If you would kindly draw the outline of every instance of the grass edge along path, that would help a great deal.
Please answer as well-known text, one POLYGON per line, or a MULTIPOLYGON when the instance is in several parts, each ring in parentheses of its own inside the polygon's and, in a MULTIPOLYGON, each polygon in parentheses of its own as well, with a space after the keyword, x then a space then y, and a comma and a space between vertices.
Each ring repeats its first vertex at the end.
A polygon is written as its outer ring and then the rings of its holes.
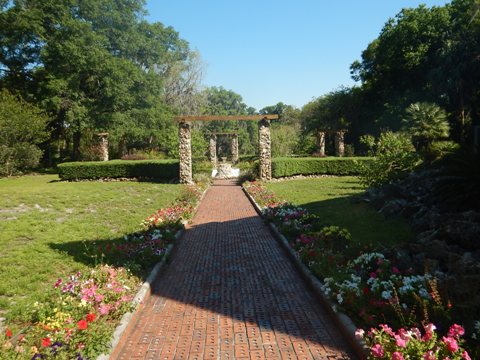
POLYGON ((339 227, 322 225, 320 217, 315 214, 309 214, 306 209, 278 200, 273 192, 269 191, 262 182, 244 183, 247 192, 263 207, 263 216, 278 226, 282 233, 287 235, 289 244, 299 258, 321 282, 323 293, 335 304, 336 310, 344 312, 364 328, 370 328, 369 332, 358 328, 356 335, 366 342, 369 359, 392 359, 401 360, 406 358, 443 359, 471 359, 465 348, 464 328, 457 324, 450 325, 449 304, 442 299, 436 287, 435 277, 430 274, 414 274, 408 269, 397 268, 394 258, 388 258, 383 254, 373 249, 345 257, 345 253, 349 246, 355 246, 349 231, 339 227), (440 326, 441 331, 437 333, 435 323, 440 326))
MULTIPOLYGON (((42 358, 51 356, 81 359, 95 357, 106 350, 113 330, 120 317, 131 309, 131 301, 139 284, 138 275, 133 276, 145 262, 153 264, 162 258, 166 247, 172 242, 176 231, 183 227, 182 220, 191 217, 202 194, 204 189, 192 186, 181 186, 184 190, 173 205, 159 210, 144 220, 142 224, 144 230, 136 232, 124 237, 123 241, 106 241, 94 250, 99 263, 91 268, 66 277, 59 277, 54 284, 46 289, 45 299, 34 303, 26 310, 22 321, 18 322, 13 318, 9 318, 8 326, 0 331, 0 359, 42 358), (124 268, 123 264, 128 265, 128 269, 124 268)), ((144 269, 144 274, 151 269, 144 269)))

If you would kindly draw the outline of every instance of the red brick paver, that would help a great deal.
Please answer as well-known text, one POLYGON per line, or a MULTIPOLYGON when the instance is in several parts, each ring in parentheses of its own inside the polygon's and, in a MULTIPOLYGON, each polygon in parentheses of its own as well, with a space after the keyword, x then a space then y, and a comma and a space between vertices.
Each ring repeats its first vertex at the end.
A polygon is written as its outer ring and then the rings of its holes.
POLYGON ((170 264, 154 285, 152 294, 135 318, 136 322, 120 343, 114 359, 252 359, 354 359, 352 352, 305 284, 239 187, 229 181, 216 181, 204 198, 192 223, 178 244, 170 264))

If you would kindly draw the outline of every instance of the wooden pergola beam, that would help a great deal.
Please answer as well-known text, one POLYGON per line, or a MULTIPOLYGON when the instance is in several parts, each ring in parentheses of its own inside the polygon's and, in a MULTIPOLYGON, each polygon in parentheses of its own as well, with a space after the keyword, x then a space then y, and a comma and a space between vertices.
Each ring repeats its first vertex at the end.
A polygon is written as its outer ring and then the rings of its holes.
POLYGON ((176 122, 199 121, 260 121, 265 119, 268 120, 276 120, 280 117, 275 114, 273 115, 244 115, 222 116, 213 116, 209 115, 205 116, 181 116, 175 117, 176 122))
POLYGON ((207 133, 210 135, 238 135, 238 132, 209 132, 211 133, 207 133))

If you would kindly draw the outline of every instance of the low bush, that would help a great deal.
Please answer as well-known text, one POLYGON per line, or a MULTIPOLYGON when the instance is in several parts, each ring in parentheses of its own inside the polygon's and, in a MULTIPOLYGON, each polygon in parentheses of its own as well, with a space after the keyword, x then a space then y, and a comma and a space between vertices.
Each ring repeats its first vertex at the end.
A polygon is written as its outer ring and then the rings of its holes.
POLYGON ((367 157, 344 158, 330 157, 325 158, 313 157, 307 157, 305 158, 276 158, 272 159, 272 176, 275 178, 285 177, 297 175, 359 175, 361 172, 362 166, 372 161, 372 159, 367 157))
POLYGON ((376 139, 368 135, 361 138, 360 141, 370 149, 369 152, 374 156, 374 160, 362 166, 361 176, 361 180, 363 184, 369 187, 379 187, 396 181, 406 177, 418 167, 421 163, 420 155, 416 152, 408 134, 402 133, 396 133, 389 131, 383 133, 376 139))
POLYGON ((58 167, 59 175, 62 180, 98 179, 103 178, 148 178, 162 180, 167 180, 178 179, 179 169, 179 162, 176 160, 132 160, 130 161, 116 160, 104 162, 73 162, 60 164, 58 167))

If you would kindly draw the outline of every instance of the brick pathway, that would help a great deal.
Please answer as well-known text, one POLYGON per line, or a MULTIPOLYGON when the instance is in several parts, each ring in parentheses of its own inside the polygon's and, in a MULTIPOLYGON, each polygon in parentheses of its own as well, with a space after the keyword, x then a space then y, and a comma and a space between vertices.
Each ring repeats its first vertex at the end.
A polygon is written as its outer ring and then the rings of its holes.
POLYGON ((172 261, 154 285, 152 294, 136 318, 136 324, 122 340, 113 358, 125 360, 136 359, 306 359, 354 359, 352 353, 329 319, 251 205, 239 186, 225 180, 218 181, 209 189, 198 210, 193 222, 177 245, 172 261))

